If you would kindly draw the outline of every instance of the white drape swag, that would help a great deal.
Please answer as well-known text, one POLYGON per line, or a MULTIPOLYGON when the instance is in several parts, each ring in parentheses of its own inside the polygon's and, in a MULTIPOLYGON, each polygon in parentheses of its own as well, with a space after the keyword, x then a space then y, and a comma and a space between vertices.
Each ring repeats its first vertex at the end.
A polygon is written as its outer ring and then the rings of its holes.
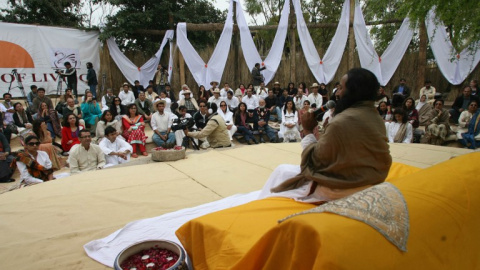
POLYGON ((249 70, 253 69, 256 62, 267 68, 262 73, 265 79, 265 84, 267 84, 273 79, 281 61, 288 29, 288 19, 290 12, 290 1, 285 1, 280 20, 275 37, 268 55, 263 62, 258 52, 247 24, 241 4, 239 0, 235 0, 237 3, 237 22, 240 32, 241 43, 243 54, 249 70))
MULTIPOLYGON (((128 59, 120 50, 113 37, 112 37, 107 40, 107 44, 112 58, 123 74, 127 79, 130 84, 134 84, 134 80, 139 80, 141 85, 145 87, 148 86, 148 82, 153 79, 158 66, 163 49, 167 41, 172 40, 174 36, 174 30, 167 30, 159 49, 156 53, 155 56, 150 59, 143 65, 139 68, 128 59)), ((170 55, 170 61, 172 58, 170 55)))
POLYGON ((227 60, 230 47, 233 30, 233 0, 231 0, 224 28, 213 53, 207 65, 198 54, 189 41, 187 37, 186 23, 177 23, 177 43, 181 52, 184 57, 185 61, 198 85, 203 85, 208 88, 211 81, 216 81, 220 82, 227 60))
POLYGON ((449 82, 454 85, 460 85, 473 70, 480 61, 480 42, 471 47, 478 48, 473 51, 468 47, 458 54, 456 50, 453 46, 448 36, 445 26, 438 20, 436 18, 434 10, 433 10, 428 13, 426 20, 426 26, 430 44, 438 65, 442 73, 449 82))
POLYGON ((404 20, 400 28, 392 41, 384 52, 380 58, 375 50, 369 33, 367 29, 361 7, 357 1, 355 9, 354 24, 355 39, 356 41, 360 62, 362 67, 369 70, 375 74, 378 80, 381 85, 386 85, 389 81, 395 72, 406 51, 413 36, 413 31, 410 27, 410 22, 408 18, 404 20))
POLYGON ((293 0, 297 22, 297 29, 299 37, 307 63, 316 79, 320 83, 329 83, 333 78, 339 66, 346 44, 348 38, 349 24, 350 3, 349 0, 345 0, 342 10, 341 17, 335 34, 330 45, 325 54, 323 61, 320 57, 314 44, 305 22, 301 8, 300 0, 293 0))

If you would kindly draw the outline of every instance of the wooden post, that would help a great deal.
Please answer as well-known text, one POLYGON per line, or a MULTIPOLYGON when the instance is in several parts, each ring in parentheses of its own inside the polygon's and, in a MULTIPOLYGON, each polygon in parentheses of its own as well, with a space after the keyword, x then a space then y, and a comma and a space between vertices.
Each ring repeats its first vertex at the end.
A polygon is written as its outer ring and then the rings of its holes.
POLYGON ((419 27, 419 49, 417 67, 417 73, 416 84, 413 86, 415 87, 412 92, 412 96, 419 98, 419 91, 421 87, 423 87, 425 79, 425 75, 427 56, 427 44, 428 38, 426 32, 426 26, 424 22, 425 21, 420 20, 419 27))
POLYGON ((292 82, 296 82, 296 31, 295 27, 296 23, 295 11, 293 5, 293 1, 291 1, 290 4, 290 17, 289 21, 290 35, 290 46, 291 44, 290 53, 291 68, 290 71, 290 81, 292 82))
POLYGON ((349 33, 349 40, 348 59, 348 70, 353 68, 354 66, 354 57, 355 45, 355 41, 353 25, 355 9, 355 0, 350 0, 350 14, 349 33))
MULTIPOLYGON (((236 89, 236 86, 239 85, 240 78, 239 57, 239 32, 234 32, 233 34, 233 38, 234 58, 233 63, 234 75, 233 82, 230 82, 231 87, 233 87, 233 89, 236 89)), ((234 28, 237 24, 236 12, 237 10, 237 2, 234 2, 233 11, 234 28)))

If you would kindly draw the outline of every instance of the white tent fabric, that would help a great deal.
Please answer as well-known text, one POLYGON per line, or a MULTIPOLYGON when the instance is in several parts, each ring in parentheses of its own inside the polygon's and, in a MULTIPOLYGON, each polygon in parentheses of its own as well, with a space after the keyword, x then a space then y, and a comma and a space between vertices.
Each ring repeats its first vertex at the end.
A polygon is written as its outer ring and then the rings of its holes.
POLYGON ((170 40, 170 48, 169 55, 168 72, 168 82, 171 83, 171 80, 173 72, 173 55, 174 51, 173 44, 172 40, 170 40))
POLYGON ((112 37, 107 40, 107 44, 112 58, 115 62, 123 74, 127 79, 129 83, 134 84, 134 80, 139 80, 141 85, 145 87, 148 86, 148 82, 153 79, 158 66, 163 49, 167 42, 169 40, 173 39, 174 35, 174 30, 167 30, 160 47, 155 56, 148 60, 145 64, 140 67, 138 67, 127 58, 120 50, 113 37, 112 37))
POLYGON ((237 11, 237 22, 240 32, 241 44, 245 60, 249 69, 252 70, 256 62, 267 68, 262 73, 265 79, 265 84, 267 84, 273 79, 281 61, 288 29, 288 19, 290 12, 290 1, 285 1, 277 31, 271 48, 267 57, 263 62, 256 48, 245 18, 243 10, 239 0, 235 0, 238 4, 236 11, 237 11))
POLYGON ((293 0, 297 21, 297 28, 300 40, 307 63, 318 82, 327 84, 332 80, 336 72, 341 61, 348 37, 349 26, 350 0, 345 0, 342 11, 340 20, 335 34, 330 45, 325 54, 323 61, 319 56, 305 22, 301 8, 300 0, 293 0))
POLYGON ((177 23, 177 43, 188 67, 198 85, 208 86, 211 81, 216 81, 220 82, 227 60, 230 47, 233 30, 233 0, 231 0, 224 28, 214 51, 208 63, 206 64, 193 47, 187 38, 186 23, 177 23))
POLYGON ((384 52, 380 58, 375 50, 365 23, 361 8, 358 2, 355 9, 354 26, 355 37, 360 61, 362 67, 369 70, 375 74, 378 80, 381 85, 386 85, 392 77, 404 55, 413 36, 413 31, 410 27, 410 22, 408 18, 404 20, 400 28, 392 41, 384 52))
MULTIPOLYGON (((432 9, 428 14, 426 20, 426 26, 430 44, 439 68, 445 77, 451 84, 456 85, 462 84, 465 79, 473 70, 480 61, 480 48, 473 51, 468 47, 463 50, 462 52, 458 53, 453 46, 449 38, 444 25, 436 19, 435 13, 432 9)), ((479 48, 480 42, 478 42, 472 48, 479 48)))

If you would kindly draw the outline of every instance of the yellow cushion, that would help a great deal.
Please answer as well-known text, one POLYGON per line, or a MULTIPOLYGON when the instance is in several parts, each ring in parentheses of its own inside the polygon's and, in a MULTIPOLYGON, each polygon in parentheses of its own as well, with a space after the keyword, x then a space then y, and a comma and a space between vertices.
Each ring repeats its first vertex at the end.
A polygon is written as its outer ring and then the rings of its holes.
POLYGON ((478 212, 480 205, 480 183, 478 175, 478 164, 480 152, 455 158, 424 170, 401 164, 394 164, 387 179, 398 187, 406 199, 410 216, 410 236, 407 243, 407 253, 401 252, 373 228, 361 222, 331 213, 312 214, 297 216, 278 225, 277 220, 291 214, 314 207, 314 205, 299 203, 289 199, 271 198, 254 202, 201 217, 187 223, 177 231, 177 235, 191 258, 195 269, 408 269, 475 269, 480 267, 480 219, 478 212))

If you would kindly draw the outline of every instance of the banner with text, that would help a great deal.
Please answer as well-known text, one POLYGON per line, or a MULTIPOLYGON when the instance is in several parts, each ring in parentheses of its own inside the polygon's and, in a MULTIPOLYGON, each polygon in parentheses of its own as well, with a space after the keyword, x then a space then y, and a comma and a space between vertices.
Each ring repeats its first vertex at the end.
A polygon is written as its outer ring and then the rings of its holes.
MULTIPOLYGON (((87 73, 86 63, 91 62, 95 70, 99 69, 100 65, 99 52, 100 48, 99 33, 95 31, 84 31, 75 29, 18 24, 0 23, 0 69, 0 95, 9 91, 15 97, 22 97, 30 92, 30 85, 46 88, 47 94, 56 94, 59 84, 59 79, 55 71, 59 69, 65 70, 64 63, 69 61, 77 70, 78 83, 77 87, 79 95, 83 95, 88 86, 86 77, 87 73), (24 93, 19 89, 24 86, 24 93)), ((66 84, 62 78, 61 94, 65 92, 66 84)))

